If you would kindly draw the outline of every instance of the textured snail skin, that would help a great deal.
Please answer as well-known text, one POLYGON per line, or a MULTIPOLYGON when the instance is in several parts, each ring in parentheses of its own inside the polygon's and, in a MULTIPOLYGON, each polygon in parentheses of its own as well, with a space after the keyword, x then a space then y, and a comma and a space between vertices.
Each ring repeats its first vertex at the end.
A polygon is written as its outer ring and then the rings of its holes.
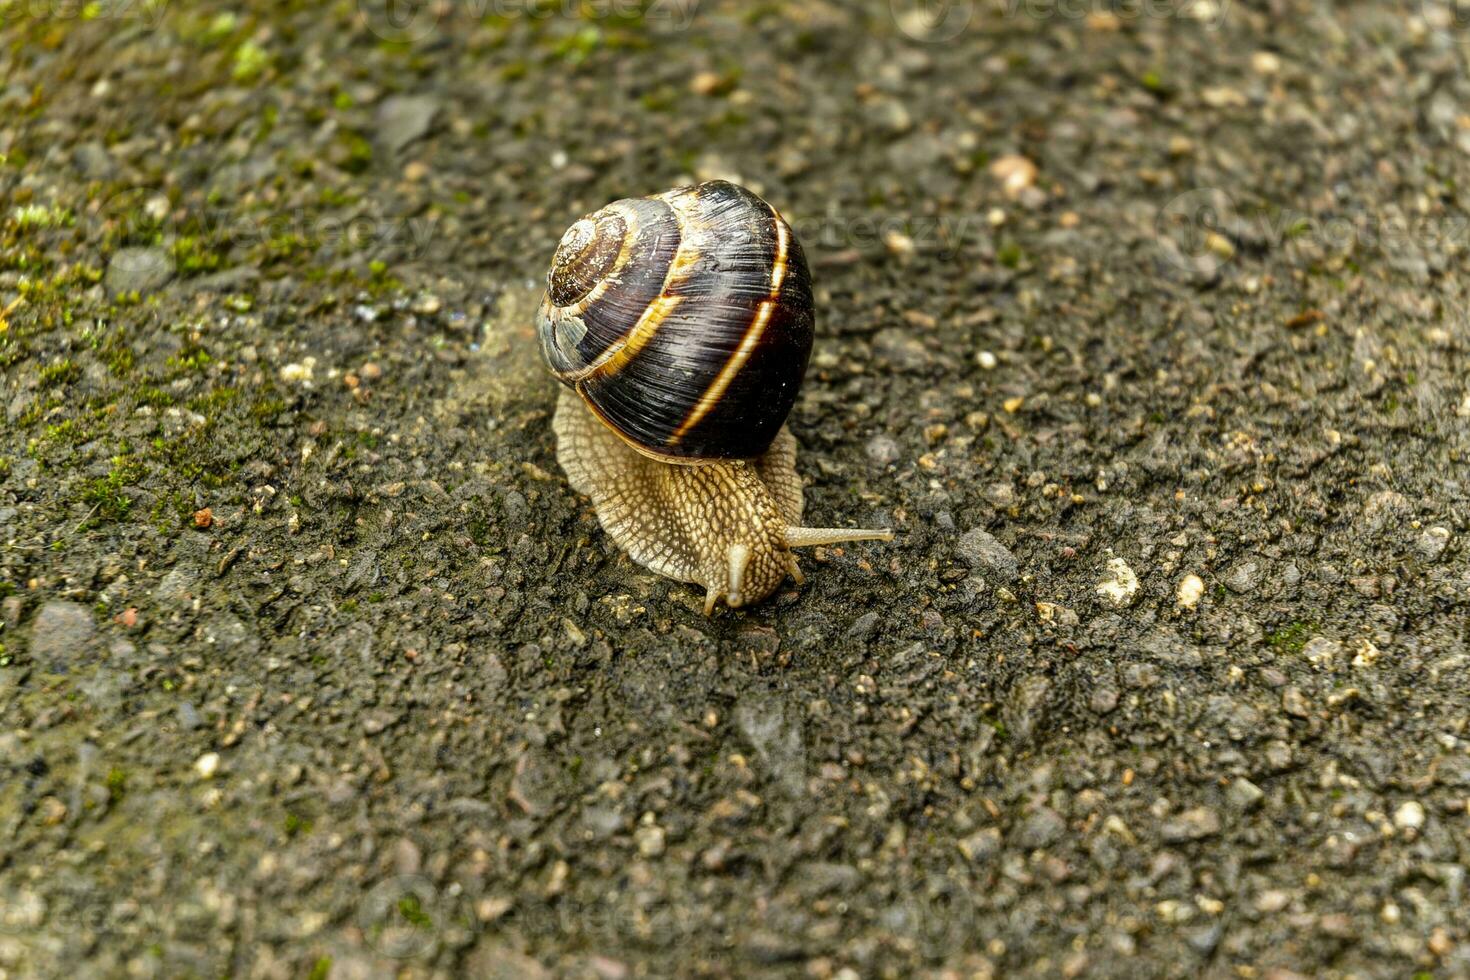
POLYGON ((784 428, 769 451, 753 462, 735 461, 692 466, 664 463, 634 451, 586 409, 575 394, 563 388, 554 420, 558 459, 573 488, 591 498, 603 528, 637 563, 668 577, 705 586, 707 614, 721 598, 734 608, 761 600, 776 590, 789 574, 800 574, 782 536, 787 526, 799 524, 802 507, 801 481, 794 468, 796 444, 784 428), (749 554, 739 586, 730 581, 730 550, 743 545, 749 554))
POLYGON ((722 600, 734 609, 765 599, 790 576, 803 582, 792 548, 849 541, 893 539, 891 531, 800 527, 803 500, 794 439, 784 425, 809 359, 813 323, 810 281, 800 247, 781 216, 746 189, 716 181, 647 198, 619 201, 573 224, 556 250, 537 324, 543 354, 562 385, 553 423, 559 462, 574 489, 590 497, 603 528, 637 562, 662 575, 704 585, 706 615, 722 600))

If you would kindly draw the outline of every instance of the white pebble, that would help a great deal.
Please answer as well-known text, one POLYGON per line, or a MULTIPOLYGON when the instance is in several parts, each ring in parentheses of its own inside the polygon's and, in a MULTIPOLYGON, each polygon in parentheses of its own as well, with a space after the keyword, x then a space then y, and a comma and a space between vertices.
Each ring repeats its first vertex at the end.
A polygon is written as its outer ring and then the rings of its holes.
POLYGON ((1364 669, 1373 667, 1381 655, 1381 650, 1374 644, 1365 638, 1359 640, 1358 647, 1352 662, 1353 668, 1364 669))
POLYGON ((1425 822, 1426 816, 1424 808, 1419 802, 1411 800, 1401 805, 1395 812, 1393 819, 1395 826, 1402 830, 1417 830, 1422 828, 1425 822))
POLYGON ((906 257, 913 255, 916 251, 915 242, 911 237, 895 229, 891 229, 883 233, 883 239, 885 246, 890 253, 896 256, 906 257))
POLYGON ((194 767, 201 779, 211 779, 217 772, 221 761, 219 753, 211 752, 203 755, 195 762, 194 767))
POLYGON ((283 381, 294 383, 306 383, 312 380, 315 366, 317 362, 314 357, 307 357, 302 362, 287 364, 281 368, 280 375, 283 381))
POLYGON ((977 362, 982 369, 991 370, 997 366, 998 360, 995 354, 989 351, 980 351, 977 356, 977 362))
POLYGON ((1194 574, 1190 574, 1183 577, 1178 584, 1176 595, 1178 606, 1185 609, 1191 609, 1195 607, 1203 596, 1205 589, 1205 584, 1199 576, 1194 574))
POLYGON ((1123 559, 1116 557, 1110 557, 1106 565, 1106 575, 1098 584, 1096 588, 1097 593, 1113 605, 1120 608, 1129 605, 1139 588, 1139 581, 1136 575, 1123 559))
POLYGON ((996 159, 989 165, 991 176, 1001 182, 1006 193, 1011 196, 1016 196, 1023 190, 1030 187, 1036 182, 1038 171, 1036 164, 1027 158, 1019 155, 1007 155, 996 159))

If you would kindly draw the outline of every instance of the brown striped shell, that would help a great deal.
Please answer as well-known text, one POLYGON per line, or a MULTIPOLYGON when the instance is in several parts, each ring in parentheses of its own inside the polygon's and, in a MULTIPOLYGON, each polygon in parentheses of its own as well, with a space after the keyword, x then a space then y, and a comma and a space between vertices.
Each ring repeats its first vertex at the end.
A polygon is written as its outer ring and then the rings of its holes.
POLYGON ((626 442, 646 455, 675 462, 757 458, 771 446, 795 401, 812 350, 814 317, 810 276, 801 247, 782 216, 749 190, 726 181, 712 181, 648 197, 620 200, 575 222, 563 237, 553 258, 536 324, 545 357, 557 379, 575 390, 594 413, 626 442))

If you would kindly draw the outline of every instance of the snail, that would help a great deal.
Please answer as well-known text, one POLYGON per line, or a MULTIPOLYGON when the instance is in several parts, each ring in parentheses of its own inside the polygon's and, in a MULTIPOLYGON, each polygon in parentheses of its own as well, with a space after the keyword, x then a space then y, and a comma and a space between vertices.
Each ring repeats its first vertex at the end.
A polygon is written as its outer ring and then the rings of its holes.
POLYGON ((561 388, 553 420, 558 460, 573 489, 591 498, 602 527, 634 561, 664 576, 704 586, 706 615, 722 600, 734 609, 771 595, 788 577, 805 582, 791 549, 852 541, 893 539, 892 531, 805 527, 795 439, 784 425, 803 379, 813 343, 814 314, 810 274, 795 233, 775 209, 747 189, 726 181, 712 181, 647 197, 619 200, 574 222, 557 245, 536 319, 542 352, 561 388))

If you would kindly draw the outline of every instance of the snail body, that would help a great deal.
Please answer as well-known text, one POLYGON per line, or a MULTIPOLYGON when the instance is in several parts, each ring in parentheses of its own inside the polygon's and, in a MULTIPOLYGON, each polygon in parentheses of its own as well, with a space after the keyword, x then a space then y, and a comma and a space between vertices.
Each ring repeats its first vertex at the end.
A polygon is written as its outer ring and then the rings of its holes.
POLYGON ((722 180, 616 202, 573 223, 558 245, 536 324, 546 362, 563 385, 553 422, 559 461, 573 488, 591 498, 602 526, 634 560, 660 574, 706 587, 706 614, 722 599, 733 608, 759 601, 774 592, 789 575, 803 581, 791 548, 892 537, 891 531, 803 528, 801 480, 795 469, 796 443, 784 424, 797 395, 811 353, 814 319, 810 276, 800 245, 780 214, 748 190, 722 180))

